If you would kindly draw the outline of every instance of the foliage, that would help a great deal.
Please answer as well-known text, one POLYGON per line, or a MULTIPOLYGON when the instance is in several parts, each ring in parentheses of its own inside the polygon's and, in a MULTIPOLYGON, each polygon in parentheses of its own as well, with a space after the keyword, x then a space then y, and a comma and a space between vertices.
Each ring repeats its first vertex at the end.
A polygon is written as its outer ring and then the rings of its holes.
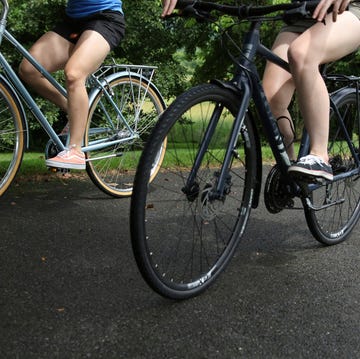
MULTIPOLYGON (((213 78, 227 78, 233 65, 229 54, 238 55, 240 50, 227 38, 223 36, 224 29, 232 25, 230 33, 236 44, 240 44, 247 24, 234 25, 234 19, 227 17, 222 17, 220 21, 215 23, 199 22, 193 19, 175 18, 164 20, 160 19, 161 7, 161 0, 123 0, 126 23, 126 36, 120 46, 114 50, 111 56, 119 62, 126 63, 156 65, 158 68, 155 81, 159 89, 167 99, 172 98, 194 84, 208 81, 213 78)), ((10 32, 27 48, 46 31, 50 30, 63 13, 66 0, 11 0, 8 24, 10 32)), ((357 54, 336 63, 331 72, 338 72, 357 73, 360 63, 360 55, 357 54)), ((262 33, 262 42, 270 47, 281 23, 264 22, 262 33)), ((21 57, 3 41, 2 50, 14 68, 18 68, 21 57)), ((47 101, 40 99, 41 106, 51 122, 56 120, 59 111, 47 101)), ((244 0, 241 4, 267 4, 270 0, 244 0)), ((241 3, 237 0, 225 0, 221 2, 230 4, 241 3)), ((259 61, 261 74, 265 62, 259 61)), ((36 128, 35 121, 30 121, 31 127, 36 128)), ((62 73, 58 73, 57 77, 62 78, 62 73)), ((282 0, 272 0, 277 2, 282 0)))
MULTIPOLYGON (((46 31, 50 30, 64 11, 65 0, 29 0, 25 1, 21 0, 11 0, 9 13, 7 27, 11 33, 24 47, 29 48, 34 41, 38 38, 46 31)), ((14 69, 17 69, 21 61, 21 57, 17 51, 4 40, 1 45, 2 51, 14 69)), ((57 118, 59 110, 52 104, 37 96, 37 101, 48 119, 50 123, 54 123, 57 118)), ((40 130, 40 125, 36 122, 31 120, 31 115, 28 110, 29 125, 31 129, 31 137, 30 141, 37 144, 45 141, 44 132, 40 130), (40 141, 37 140, 40 137, 40 141)), ((58 78, 62 78, 62 74, 55 74, 58 78)))

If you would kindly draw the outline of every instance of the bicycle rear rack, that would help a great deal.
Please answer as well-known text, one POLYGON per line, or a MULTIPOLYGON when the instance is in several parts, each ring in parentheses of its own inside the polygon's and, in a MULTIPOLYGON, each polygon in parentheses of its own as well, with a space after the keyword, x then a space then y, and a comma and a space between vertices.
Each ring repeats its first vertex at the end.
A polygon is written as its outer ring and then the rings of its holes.
POLYGON ((114 59, 112 64, 104 64, 99 67, 100 68, 91 75, 99 79, 113 73, 124 72, 128 72, 129 76, 134 73, 146 78, 151 82, 157 68, 157 66, 143 65, 124 64, 120 64, 116 63, 114 59))

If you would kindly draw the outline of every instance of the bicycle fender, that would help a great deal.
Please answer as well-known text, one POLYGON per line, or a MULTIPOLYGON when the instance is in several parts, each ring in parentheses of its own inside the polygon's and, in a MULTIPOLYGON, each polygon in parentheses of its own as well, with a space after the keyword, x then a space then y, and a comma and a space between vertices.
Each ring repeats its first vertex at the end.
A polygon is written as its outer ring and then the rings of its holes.
MULTIPOLYGON (((126 71, 120 71, 122 72, 117 72, 109 75, 100 80, 101 86, 105 87, 112 81, 119 78, 131 78, 136 79, 140 82, 147 85, 151 86, 151 88, 156 94, 159 99, 160 99, 164 109, 166 108, 166 105, 162 95, 154 83, 144 76, 138 74, 138 73, 126 71)), ((89 94, 89 108, 96 97, 98 93, 102 91, 102 87, 96 87, 92 88, 89 94)))
POLYGON ((335 91, 330 94, 331 100, 335 103, 341 98, 351 93, 355 93, 356 95, 356 88, 352 87, 344 87, 335 91))
MULTIPOLYGON (((260 137, 258 129, 255 122, 255 117, 251 112, 249 108, 247 113, 253 126, 255 139, 256 143, 256 175, 254 179, 255 186, 254 187, 254 196, 252 204, 252 208, 257 208, 259 203, 261 189, 262 179, 262 154, 260 137)), ((211 83, 228 90, 234 92, 237 96, 241 96, 241 91, 237 85, 231 82, 215 79, 210 81, 211 83)))
POLYGON ((217 79, 214 79, 209 82, 223 88, 226 89, 227 89, 235 93, 236 94, 240 94, 241 91, 239 87, 234 83, 227 81, 225 81, 217 79))
POLYGON ((19 110, 21 119, 25 130, 25 148, 28 149, 29 147, 29 129, 26 115, 22 102, 19 97, 17 93, 11 84, 3 74, 0 74, 0 81, 3 86, 6 87, 7 91, 10 93, 14 100, 19 110))

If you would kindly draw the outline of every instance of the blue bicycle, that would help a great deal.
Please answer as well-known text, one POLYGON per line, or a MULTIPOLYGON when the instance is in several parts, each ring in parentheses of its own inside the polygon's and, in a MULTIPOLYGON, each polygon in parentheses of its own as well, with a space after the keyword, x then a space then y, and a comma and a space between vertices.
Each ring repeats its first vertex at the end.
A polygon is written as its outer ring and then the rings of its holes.
MULTIPOLYGON (((133 180, 140 155, 152 129, 165 108, 165 103, 159 91, 152 81, 156 67, 147 66, 125 65, 113 63, 101 67, 89 77, 87 82, 89 97, 89 112, 82 150, 86 157, 86 169, 93 182, 103 191, 111 196, 118 197, 130 196, 132 192, 133 180)), ((12 182, 21 164, 24 150, 29 146, 29 130, 24 105, 29 109, 35 118, 39 122, 50 138, 46 146, 45 153, 47 158, 53 157, 68 145, 68 134, 57 134, 51 126, 35 101, 1 52, 0 54, 0 196, 6 191, 12 182)), ((37 70, 66 97, 66 91, 29 53, 11 34, 6 28, 6 20, 9 8, 7 0, 1 0, 2 7, 0 21, 0 40, 5 39, 23 56, 32 63, 37 70)), ((166 149, 166 139, 154 164, 151 177, 155 178, 166 149)))

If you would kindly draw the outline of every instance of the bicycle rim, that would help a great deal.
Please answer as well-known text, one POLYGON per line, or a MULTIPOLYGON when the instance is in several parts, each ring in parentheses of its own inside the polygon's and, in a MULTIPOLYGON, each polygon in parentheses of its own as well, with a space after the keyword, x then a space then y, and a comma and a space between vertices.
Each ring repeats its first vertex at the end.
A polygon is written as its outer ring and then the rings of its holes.
MULTIPOLYGON (((148 139, 150 133, 164 109, 163 103, 154 89, 145 82, 134 77, 122 76, 111 81, 109 85, 112 100, 115 102, 129 126, 139 136, 131 140, 125 140, 130 135, 130 131, 117 113, 114 107, 102 92, 95 98, 90 107, 89 118, 85 135, 86 145, 90 145, 106 141, 110 142, 123 138, 124 142, 110 145, 104 148, 85 153, 87 157, 87 172, 94 183, 104 192, 115 197, 131 196, 136 168, 144 145, 148 139)), ((166 144, 165 139, 154 163, 150 180, 155 177, 165 152, 166 144)))
MULTIPOLYGON (((331 206, 320 210, 313 210, 305 206, 305 213, 308 225, 312 233, 318 241, 324 244, 330 245, 339 243, 348 237, 359 218, 360 214, 360 179, 357 165, 348 143, 345 139, 344 131, 340 128, 337 117, 333 111, 331 111, 330 120, 329 147, 328 152, 334 175, 334 181, 323 186, 312 192, 311 199, 315 206, 322 206, 333 203, 331 206), (351 171, 355 173, 351 176, 348 176, 342 179, 336 179, 336 176, 348 173, 351 171)), ((357 115, 357 105, 355 89, 353 93, 349 93, 338 100, 336 104, 343 119, 346 128, 351 138, 357 157, 359 157, 359 121, 357 115)))
POLYGON ((239 135, 237 146, 234 150, 229 176, 226 180, 226 194, 223 200, 211 199, 211 190, 216 186, 228 139, 240 100, 230 92, 211 84, 196 87, 179 97, 166 111, 157 125, 141 158, 136 176, 131 206, 131 228, 132 242, 135 258, 143 277, 154 290, 163 296, 174 299, 185 299, 201 293, 217 278, 231 258, 245 228, 251 208, 256 159, 254 132, 247 116, 239 135), (183 190, 195 157, 214 109, 219 105, 223 106, 223 110, 200 167, 191 191, 185 194, 183 190), (164 138, 168 141, 166 154, 157 177, 148 185, 151 166, 164 138))
POLYGON ((0 80, 0 196, 4 194, 12 182, 20 166, 22 160, 24 148, 24 130, 23 121, 16 101, 8 90, 6 85, 0 80))

